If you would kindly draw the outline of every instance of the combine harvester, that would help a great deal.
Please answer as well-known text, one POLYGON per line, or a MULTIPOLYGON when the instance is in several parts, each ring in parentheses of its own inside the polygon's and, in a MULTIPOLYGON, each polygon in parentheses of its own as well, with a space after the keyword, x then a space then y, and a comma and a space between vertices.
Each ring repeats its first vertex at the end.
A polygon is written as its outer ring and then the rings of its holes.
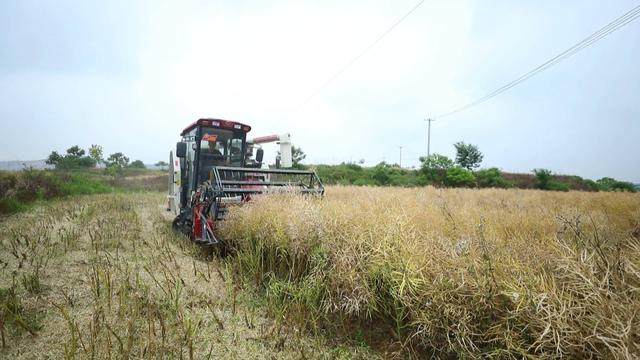
POLYGON ((324 187, 315 172, 280 168, 290 168, 292 164, 292 149, 289 134, 265 136, 247 140, 247 134, 252 128, 247 125, 227 120, 206 118, 197 120, 182 131, 182 140, 177 143, 175 155, 170 151, 168 210, 176 216, 173 226, 196 242, 205 245, 218 245, 221 241, 215 236, 216 223, 223 219, 230 206, 248 201, 257 194, 276 191, 293 191, 323 195, 324 187), (278 141, 280 148, 280 160, 276 162, 276 169, 263 168, 262 162, 264 153, 259 144, 278 141), (255 158, 253 152, 257 148, 255 158))

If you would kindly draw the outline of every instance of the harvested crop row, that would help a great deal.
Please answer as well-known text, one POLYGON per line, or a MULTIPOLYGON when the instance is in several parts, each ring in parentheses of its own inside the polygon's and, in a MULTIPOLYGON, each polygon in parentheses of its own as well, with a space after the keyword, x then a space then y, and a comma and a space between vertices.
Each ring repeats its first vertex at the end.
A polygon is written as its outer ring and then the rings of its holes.
POLYGON ((353 359, 376 359, 376 354, 368 348, 326 341, 323 337, 300 336, 275 325, 273 319, 263 316, 260 302, 238 289, 225 267, 219 268, 218 260, 172 230, 170 220, 164 217, 165 195, 161 193, 127 193, 79 197, 37 205, 33 210, 0 219, 0 359, 246 359, 250 358, 281 359, 329 359, 337 355, 353 359))
POLYGON ((626 193, 555 193, 523 190, 407 189, 331 187, 324 199, 283 194, 263 197, 232 211, 222 227, 222 235, 238 253, 230 259, 243 277, 264 290, 274 311, 299 324, 317 329, 341 319, 362 320, 385 325, 404 348, 417 354, 516 357, 597 357, 634 358, 640 355, 640 196, 626 193))

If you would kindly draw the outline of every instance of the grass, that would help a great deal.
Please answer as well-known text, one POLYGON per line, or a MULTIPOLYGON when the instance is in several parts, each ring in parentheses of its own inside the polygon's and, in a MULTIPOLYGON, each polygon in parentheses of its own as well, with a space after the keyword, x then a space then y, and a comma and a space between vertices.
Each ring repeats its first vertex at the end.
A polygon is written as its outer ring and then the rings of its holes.
POLYGON ((354 336, 364 331, 368 342, 381 349, 395 349, 408 356, 530 358, 637 358, 640 354, 640 214, 640 195, 625 193, 556 193, 531 190, 397 189, 330 187, 324 200, 287 194, 262 198, 234 210, 222 228, 222 237, 228 240, 237 255, 227 260, 244 284, 250 284, 269 299, 270 314, 284 323, 318 332, 327 331, 354 336))
POLYGON ((19 172, 0 172, 0 214, 8 214, 29 210, 34 203, 71 196, 96 194, 114 192, 165 191, 167 186, 167 180, 166 173, 162 172, 137 169, 126 169, 122 176, 116 177, 106 175, 97 169, 71 170, 60 171, 56 170, 42 170, 26 169, 19 172))

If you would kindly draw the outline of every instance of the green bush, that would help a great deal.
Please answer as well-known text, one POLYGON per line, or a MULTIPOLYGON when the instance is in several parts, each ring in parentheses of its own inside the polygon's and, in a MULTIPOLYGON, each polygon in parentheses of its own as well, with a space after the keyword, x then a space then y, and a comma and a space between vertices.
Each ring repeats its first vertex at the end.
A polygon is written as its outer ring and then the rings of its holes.
POLYGON ((89 173, 83 172, 67 172, 44 170, 27 169, 14 173, 0 173, 0 213, 11 213, 24 210, 29 208, 29 204, 39 200, 43 200, 65 196, 87 194, 110 192, 112 188, 97 179, 92 178, 89 173))
POLYGON ((589 191, 598 191, 600 190, 597 183, 595 181, 588 179, 583 179, 582 182, 582 186, 584 190, 589 191))
POLYGON ((0 214, 8 214, 23 211, 29 208, 27 205, 19 201, 14 197, 5 197, 0 199, 0 214))
POLYGON ((479 170, 474 173, 477 183, 479 187, 488 187, 506 188, 514 186, 510 182, 503 178, 498 168, 489 168, 485 169, 479 170))
POLYGON ((85 156, 85 151, 76 145, 66 150, 67 151, 66 155, 61 155, 54 151, 51 153, 46 161, 47 164, 54 165, 58 169, 66 169, 89 168, 95 167, 96 163, 96 160, 90 156, 85 156))
MULTIPOLYGON (((482 169, 474 172, 465 172, 454 166, 452 161, 448 157, 433 153, 428 157, 421 157, 421 168, 417 170, 401 168, 382 162, 372 167, 364 167, 351 163, 344 163, 337 165, 317 165, 308 167, 316 171, 324 184, 329 185, 333 184, 367 186, 398 186, 405 187, 424 186, 430 184, 438 186, 470 186, 504 188, 534 188, 559 191, 577 190, 590 191, 637 191, 633 184, 616 180, 612 178, 603 178, 596 182, 576 176, 566 175, 553 175, 549 169, 532 169, 534 175, 526 174, 515 174, 503 173, 497 168, 482 169)), ((136 169, 127 168, 131 171, 136 169)))
POLYGON ((423 186, 427 184, 428 180, 422 172, 410 169, 405 169, 382 162, 373 167, 363 167, 356 164, 348 163, 344 163, 337 165, 324 165, 310 166, 309 168, 316 171, 324 184, 329 185, 333 184, 367 186, 404 186, 408 187, 415 186, 423 186))
POLYGON ((447 170, 454 167, 454 162, 446 156, 434 153, 426 157, 420 157, 421 165, 421 170, 426 180, 443 184, 445 182, 447 170))
POLYGON ((15 195, 18 201, 29 202, 39 199, 47 199, 62 195, 61 194, 58 181, 53 173, 46 171, 30 169, 24 169, 17 178, 15 186, 15 195))
MULTIPOLYGON (((355 164, 342 163, 338 165, 318 165, 315 170, 325 184, 354 184, 356 180, 366 181, 371 179, 362 167, 355 164)), ((372 185, 374 183, 372 179, 371 181, 372 185)))
POLYGON ((636 192, 637 191, 636 187, 633 183, 629 182, 619 181, 615 184, 614 189, 615 190, 619 191, 623 191, 636 192))
POLYGON ((133 168, 141 169, 145 169, 146 167, 142 161, 140 160, 136 160, 132 162, 128 165, 128 167, 133 168))
POLYGON ((374 167, 371 176, 377 185, 389 185, 390 183, 391 178, 387 167, 388 165, 383 162, 374 167))
POLYGON ((629 182, 619 181, 613 178, 609 177, 605 177, 600 179, 596 182, 600 190, 605 191, 624 191, 635 192, 636 190, 635 186, 629 182))
POLYGON ((540 189, 549 189, 551 181, 552 181, 552 174, 551 170, 545 169, 535 169, 531 171, 534 173, 537 181, 536 187, 540 189))
POLYGON ((11 189, 14 189, 17 181, 17 177, 16 177, 15 173, 4 172, 0 172, 0 199, 4 198, 7 196, 11 189))
POLYGON ((66 196, 88 194, 103 193, 110 192, 112 188, 99 181, 91 178, 86 174, 77 173, 73 174, 66 174, 65 176, 61 176, 59 186, 62 194, 66 196))
POLYGON ((475 176, 471 171, 461 167, 454 167, 447 170, 446 183, 447 185, 457 187, 466 187, 475 185, 475 176))
POLYGON ((548 183, 548 190, 561 191, 568 191, 571 189, 570 185, 562 182, 552 181, 548 183))

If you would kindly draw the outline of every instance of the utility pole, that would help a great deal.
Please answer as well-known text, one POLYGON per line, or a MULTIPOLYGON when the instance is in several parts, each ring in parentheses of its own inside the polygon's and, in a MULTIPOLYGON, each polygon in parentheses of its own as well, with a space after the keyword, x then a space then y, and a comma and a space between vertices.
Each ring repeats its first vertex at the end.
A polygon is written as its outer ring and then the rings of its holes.
POLYGON ((399 165, 401 169, 402 167, 402 150, 403 146, 399 146, 399 165))
POLYGON ((428 123, 428 132, 427 153, 427 157, 429 157, 430 153, 430 134, 431 122, 436 120, 429 118, 423 120, 428 123))

